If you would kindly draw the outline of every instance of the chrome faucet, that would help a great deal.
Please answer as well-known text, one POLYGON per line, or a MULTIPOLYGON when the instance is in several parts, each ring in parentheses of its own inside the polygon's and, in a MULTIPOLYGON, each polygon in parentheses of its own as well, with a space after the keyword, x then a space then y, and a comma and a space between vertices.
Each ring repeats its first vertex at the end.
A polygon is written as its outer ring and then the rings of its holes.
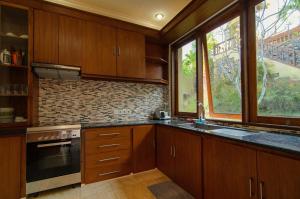
POLYGON ((205 110, 204 106, 202 102, 199 102, 198 105, 200 113, 199 114, 199 119, 201 120, 205 119, 205 110))

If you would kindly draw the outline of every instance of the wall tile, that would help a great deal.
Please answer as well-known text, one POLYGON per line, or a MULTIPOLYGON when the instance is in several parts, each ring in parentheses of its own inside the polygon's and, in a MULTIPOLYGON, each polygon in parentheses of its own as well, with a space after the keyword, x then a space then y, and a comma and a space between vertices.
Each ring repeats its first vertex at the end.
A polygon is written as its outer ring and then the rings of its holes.
POLYGON ((120 121, 141 120, 148 119, 157 108, 163 109, 168 102, 168 87, 164 85, 159 85, 139 83, 116 82, 110 81, 104 81, 82 80, 77 81, 73 80, 60 80, 40 79, 39 114, 39 123, 50 122, 103 122, 120 121), (125 115, 114 114, 114 109, 129 109, 132 114, 123 114, 125 115))

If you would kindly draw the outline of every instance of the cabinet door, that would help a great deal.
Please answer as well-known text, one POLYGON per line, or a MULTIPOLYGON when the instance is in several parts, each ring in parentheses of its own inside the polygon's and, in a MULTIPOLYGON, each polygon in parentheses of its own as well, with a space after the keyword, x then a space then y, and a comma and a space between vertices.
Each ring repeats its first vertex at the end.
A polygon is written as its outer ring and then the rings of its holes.
POLYGON ((84 41, 84 47, 83 51, 84 55, 84 62, 82 70, 83 73, 89 75, 116 76, 116 29, 108 26, 104 26, 97 23, 87 22, 85 26, 84 41))
POLYGON ((175 133, 175 182, 191 194, 197 199, 200 199, 202 191, 201 190, 202 186, 201 180, 202 182, 201 159, 202 159, 201 137, 196 135, 193 135, 187 131, 179 130, 176 129, 174 133, 175 133))
POLYGON ((64 65, 78 66, 82 66, 82 61, 83 57, 82 53, 84 49, 83 48, 82 42, 83 38, 83 21, 80 20, 75 18, 64 16, 60 16, 59 19, 59 64, 64 65))
POLYGON ((207 199, 243 199, 256 198, 256 162, 256 151, 240 146, 218 140, 214 138, 203 138, 203 160, 204 166, 203 170, 204 180, 204 198, 207 199))
POLYGON ((156 168, 155 167, 155 127, 151 125, 147 125, 143 126, 137 126, 133 127, 133 148, 134 156, 133 169, 134 173, 148 170, 156 168))
POLYGON ((117 76, 121 77, 138 78, 145 78, 145 39, 144 35, 134 32, 118 29, 117 38, 118 45, 117 72, 117 76))
POLYGON ((1 159, 0 164, 0 198, 11 199, 19 199, 20 197, 21 179, 21 144, 22 138, 20 137, 1 137, 0 140, 0 155, 1 159))
POLYGON ((289 158, 262 152, 258 152, 258 167, 259 189, 259 198, 268 199, 300 199, 300 160, 291 159, 289 158))
POLYGON ((172 154, 173 154, 173 146, 174 141, 173 134, 172 130, 174 130, 173 128, 169 128, 161 126, 157 127, 157 132, 156 136, 157 140, 157 168, 172 179, 174 179, 174 159, 172 154))
POLYGON ((59 34, 58 27, 58 15, 52 13, 39 10, 35 10, 34 13, 34 28, 34 62, 50 63, 54 64, 58 64, 58 32, 59 34))

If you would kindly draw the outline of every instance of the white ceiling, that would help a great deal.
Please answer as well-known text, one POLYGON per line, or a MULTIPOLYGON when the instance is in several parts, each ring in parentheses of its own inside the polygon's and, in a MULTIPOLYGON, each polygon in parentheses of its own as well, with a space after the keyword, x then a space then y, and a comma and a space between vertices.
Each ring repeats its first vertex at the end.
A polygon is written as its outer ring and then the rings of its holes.
POLYGON ((160 30, 162 28, 192 0, 44 0, 46 1, 63 5, 81 10, 98 14, 117 19, 160 30), (166 16, 163 20, 159 21, 154 18, 155 13, 162 13, 166 16))

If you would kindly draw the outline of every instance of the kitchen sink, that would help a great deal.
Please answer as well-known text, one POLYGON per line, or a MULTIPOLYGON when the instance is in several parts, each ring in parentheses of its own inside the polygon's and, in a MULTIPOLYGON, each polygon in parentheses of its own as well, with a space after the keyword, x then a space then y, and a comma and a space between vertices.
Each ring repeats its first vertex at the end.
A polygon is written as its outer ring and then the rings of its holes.
POLYGON ((216 134, 221 135, 232 137, 242 138, 246 136, 252 135, 255 133, 247 130, 235 128, 225 127, 227 126, 222 126, 207 124, 203 124, 185 123, 181 123, 183 124, 178 124, 179 126, 187 128, 191 128, 195 129, 204 130, 208 133, 216 134))
POLYGON ((246 136, 249 136, 254 134, 254 132, 249 131, 241 129, 227 128, 223 128, 221 129, 217 129, 210 131, 210 132, 214 134, 225 135, 231 137, 235 137, 242 138, 246 136))
POLYGON ((206 130, 210 131, 211 130, 221 129, 225 127, 215 125, 205 124, 200 124, 202 125, 191 123, 183 123, 181 124, 177 124, 180 126, 184 127, 188 127, 200 129, 206 130))

